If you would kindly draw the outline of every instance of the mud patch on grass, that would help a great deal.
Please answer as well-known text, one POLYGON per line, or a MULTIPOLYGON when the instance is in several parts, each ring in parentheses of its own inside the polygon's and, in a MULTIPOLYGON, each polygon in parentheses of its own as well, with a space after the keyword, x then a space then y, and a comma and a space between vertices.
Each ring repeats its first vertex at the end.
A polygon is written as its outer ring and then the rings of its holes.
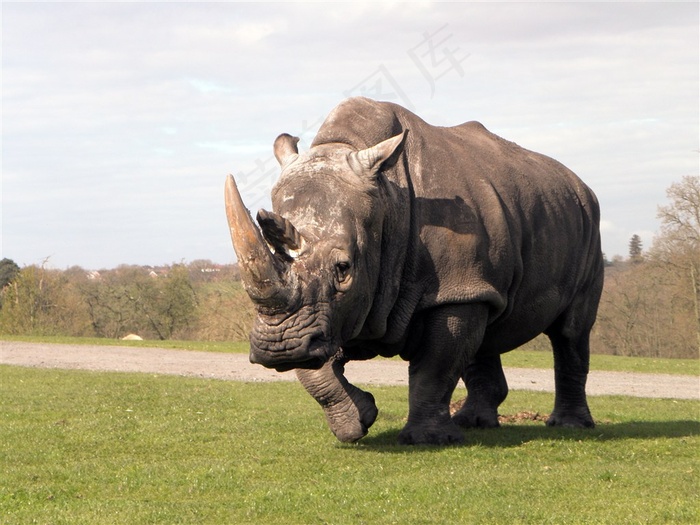
MULTIPOLYGON (((527 422, 547 422, 550 415, 537 412, 529 411, 521 411, 514 414, 499 415, 498 418, 500 424, 515 424, 527 422)), ((466 398, 450 403, 450 414, 453 415, 464 405, 466 398)))

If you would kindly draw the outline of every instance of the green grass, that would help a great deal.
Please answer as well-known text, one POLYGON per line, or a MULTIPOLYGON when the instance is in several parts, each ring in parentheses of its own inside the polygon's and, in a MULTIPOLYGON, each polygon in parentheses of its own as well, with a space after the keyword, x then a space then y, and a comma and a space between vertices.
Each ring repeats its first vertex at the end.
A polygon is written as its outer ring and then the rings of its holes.
MULTIPOLYGON (((297 383, 241 383, 165 376, 30 369, 0 366, 0 522, 7 524, 198 523, 334 524, 443 523, 699 523, 700 515, 698 499, 700 426, 696 401, 591 397, 591 409, 599 423, 595 430, 549 429, 541 423, 509 424, 497 430, 466 432, 466 445, 446 448, 397 446, 395 441, 405 419, 407 390, 399 387, 371 388, 380 408, 379 418, 367 437, 355 445, 338 444, 327 428, 321 410, 297 383)), ((549 412, 553 395, 530 392, 512 392, 500 411, 506 414, 527 410, 549 412)))
MULTIPOLYGON (((83 344, 139 347, 144 348, 155 347, 182 350, 189 350, 219 352, 245 353, 249 352, 249 345, 247 341, 226 342, 156 340, 138 341, 127 341, 98 338, 91 338, 44 336, 12 336, 0 335, 0 340, 32 342, 41 342, 61 344, 83 344)), ((692 359, 671 359, 615 356, 593 354, 591 358, 591 369, 596 370, 689 375, 700 375, 700 361, 692 359)), ((552 351, 529 350, 525 351, 517 350, 503 355, 503 365, 509 367, 536 368, 549 369, 553 367, 552 351)))

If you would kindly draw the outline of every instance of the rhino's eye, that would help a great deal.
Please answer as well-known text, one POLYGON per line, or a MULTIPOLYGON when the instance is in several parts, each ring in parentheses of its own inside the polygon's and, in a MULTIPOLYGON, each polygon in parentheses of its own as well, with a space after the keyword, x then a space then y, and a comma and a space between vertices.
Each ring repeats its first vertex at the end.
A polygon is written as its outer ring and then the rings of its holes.
POLYGON ((339 284, 343 284, 349 279, 350 275, 351 266, 350 262, 346 261, 341 261, 335 264, 335 268, 336 278, 339 284))

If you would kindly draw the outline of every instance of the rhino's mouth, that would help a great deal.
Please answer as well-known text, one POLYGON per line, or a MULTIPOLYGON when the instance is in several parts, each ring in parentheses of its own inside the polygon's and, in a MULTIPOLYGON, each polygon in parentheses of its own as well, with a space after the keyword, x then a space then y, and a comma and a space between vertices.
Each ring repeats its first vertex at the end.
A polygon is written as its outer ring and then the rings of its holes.
POLYGON ((293 364, 286 364, 274 366, 274 369, 278 372, 286 372, 295 369, 311 369, 316 370, 321 368, 325 363, 325 361, 319 358, 313 358, 306 361, 301 362, 293 364))
POLYGON ((282 372, 294 369, 320 369, 337 351, 337 347, 326 337, 321 332, 304 338, 303 342, 293 349, 276 350, 272 349, 267 349, 251 344, 250 355, 251 363, 258 364, 282 372))

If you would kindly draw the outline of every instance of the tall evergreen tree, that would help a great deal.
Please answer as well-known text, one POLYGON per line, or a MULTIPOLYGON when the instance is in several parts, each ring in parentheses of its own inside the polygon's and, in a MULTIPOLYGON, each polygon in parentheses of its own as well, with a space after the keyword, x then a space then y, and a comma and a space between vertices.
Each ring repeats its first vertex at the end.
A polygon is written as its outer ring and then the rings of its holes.
POLYGON ((629 258, 631 262, 636 263, 642 262, 643 258, 642 251, 643 253, 642 241, 639 235, 635 234, 631 238, 629 242, 629 258))

